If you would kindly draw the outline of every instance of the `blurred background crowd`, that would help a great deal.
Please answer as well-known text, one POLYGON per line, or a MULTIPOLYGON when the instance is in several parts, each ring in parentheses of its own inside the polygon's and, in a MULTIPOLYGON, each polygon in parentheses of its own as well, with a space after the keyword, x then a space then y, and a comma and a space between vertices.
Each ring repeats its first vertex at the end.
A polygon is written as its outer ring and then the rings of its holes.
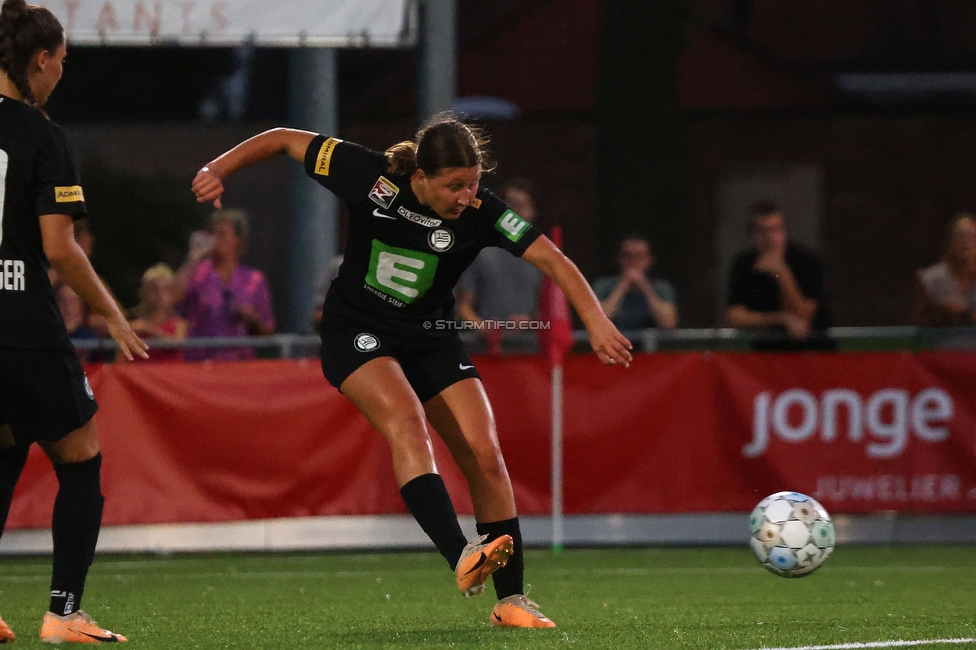
MULTIPOLYGON (((638 3, 591 0, 458 0, 458 110, 486 127, 499 167, 484 181, 544 232, 561 225, 565 250, 589 279, 608 313, 623 330, 724 327, 773 330, 817 348, 827 326, 973 326, 976 310, 976 164, 976 4, 962 0, 823 0, 660 0, 638 3)), ((142 332, 152 337, 238 336, 313 331, 315 318, 293 321, 288 279, 292 167, 284 160, 249 170, 229 183, 225 211, 195 204, 188 182, 200 165, 242 138, 271 126, 289 125, 295 110, 287 80, 294 58, 283 48, 160 47, 72 47, 68 70, 48 109, 75 142, 91 217, 77 232, 94 265, 142 332)), ((378 149, 411 136, 418 124, 417 54, 409 48, 337 50, 339 136, 378 149)), ((535 319, 540 278, 533 268, 498 251, 485 251, 456 289, 460 319, 535 319)), ((58 299, 73 337, 94 338, 104 331, 67 287, 58 286, 58 299)), ((255 351, 243 346, 206 352, 156 350, 154 358, 249 358, 255 351)), ((334 258, 320 282, 323 291, 342 258, 334 258)))

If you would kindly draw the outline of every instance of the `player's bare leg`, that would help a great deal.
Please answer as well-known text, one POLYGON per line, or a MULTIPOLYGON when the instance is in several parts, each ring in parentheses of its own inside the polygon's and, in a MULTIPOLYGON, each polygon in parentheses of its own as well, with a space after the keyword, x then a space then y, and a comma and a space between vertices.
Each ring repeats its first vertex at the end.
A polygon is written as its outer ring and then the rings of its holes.
POLYGON ((511 546, 510 541, 486 544, 482 540, 468 544, 458 523, 456 513, 442 479, 437 473, 423 408, 398 363, 390 357, 381 357, 369 361, 354 372, 342 383, 341 389, 388 442, 392 452, 395 476, 407 507, 455 572, 459 590, 468 595, 480 593, 488 576, 507 561, 511 546))
POLYGON ((444 441, 468 482, 476 517, 479 534, 488 535, 487 540, 512 537, 512 555, 507 566, 496 571, 493 578, 498 601, 490 618, 492 624, 510 627, 554 627, 554 623, 538 611, 538 605, 524 597, 524 558, 520 530, 511 483, 500 449, 493 413, 481 380, 472 378, 460 381, 450 386, 424 405, 428 420, 444 441))
POLYGON ((500 521, 516 517, 514 493, 497 438, 494 416, 480 380, 469 378, 451 385, 424 405, 427 419, 444 442, 467 480, 474 508, 475 519, 479 522, 500 521))
POLYGON ((368 362, 352 373, 341 385, 341 390, 355 405, 387 441, 390 446, 396 479, 401 488, 412 480, 422 475, 436 472, 431 444, 422 406, 398 363, 392 357, 379 357, 368 362))

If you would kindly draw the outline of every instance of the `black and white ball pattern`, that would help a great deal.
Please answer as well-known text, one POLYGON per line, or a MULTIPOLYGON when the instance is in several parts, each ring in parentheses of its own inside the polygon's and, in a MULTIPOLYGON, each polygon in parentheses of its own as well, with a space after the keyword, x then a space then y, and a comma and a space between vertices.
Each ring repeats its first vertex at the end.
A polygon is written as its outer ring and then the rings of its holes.
POLYGON ((809 496, 796 492, 780 492, 764 498, 755 508, 750 516, 750 545, 761 565, 777 575, 792 578, 808 575, 820 566, 832 553, 835 540, 834 525, 829 515, 822 505, 809 496))

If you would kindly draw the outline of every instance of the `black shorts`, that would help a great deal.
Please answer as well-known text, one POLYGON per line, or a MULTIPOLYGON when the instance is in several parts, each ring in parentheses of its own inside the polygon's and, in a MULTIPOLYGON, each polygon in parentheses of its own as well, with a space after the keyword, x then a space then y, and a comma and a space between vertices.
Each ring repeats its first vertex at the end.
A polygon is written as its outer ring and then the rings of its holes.
POLYGON ((338 388, 356 370, 370 360, 381 357, 391 357, 398 362, 421 403, 425 403, 456 382, 469 378, 481 378, 463 344, 456 334, 438 337, 406 336, 394 330, 374 327, 334 314, 325 313, 321 329, 322 336, 321 357, 323 373, 332 386, 338 388))
POLYGON ((86 424, 94 416, 98 407, 91 388, 76 353, 69 349, 32 349, 0 348, 0 425, 9 424, 18 445, 57 441, 86 424))

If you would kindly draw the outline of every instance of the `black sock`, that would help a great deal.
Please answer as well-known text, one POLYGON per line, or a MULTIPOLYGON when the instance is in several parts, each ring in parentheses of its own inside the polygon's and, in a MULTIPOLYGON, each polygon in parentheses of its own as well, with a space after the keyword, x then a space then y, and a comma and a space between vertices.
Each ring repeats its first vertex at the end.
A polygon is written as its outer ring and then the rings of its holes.
POLYGON ((100 475, 101 453, 88 460, 76 463, 54 465, 59 484, 59 489, 55 500, 52 527, 52 534, 54 545, 50 611, 59 615, 67 615, 79 610, 88 570, 93 560, 100 527, 104 499, 100 489, 100 475))
POLYGON ((488 535, 488 541, 494 540, 502 535, 507 534, 513 538, 513 552, 506 566, 495 571, 492 575, 495 590, 498 600, 512 595, 524 593, 523 585, 524 573, 524 560, 522 540, 518 517, 495 522, 477 524, 477 531, 479 535, 488 535))
POLYGON ((9 512, 15 487, 28 457, 29 445, 22 446, 18 445, 0 450, 0 536, 2 534, 9 512))
POLYGON ((442 478, 437 474, 432 473, 419 476, 405 484, 400 490, 401 495, 409 510, 424 531, 434 543, 438 550, 446 559, 453 570, 456 566, 467 541, 460 527, 455 510, 442 478))

